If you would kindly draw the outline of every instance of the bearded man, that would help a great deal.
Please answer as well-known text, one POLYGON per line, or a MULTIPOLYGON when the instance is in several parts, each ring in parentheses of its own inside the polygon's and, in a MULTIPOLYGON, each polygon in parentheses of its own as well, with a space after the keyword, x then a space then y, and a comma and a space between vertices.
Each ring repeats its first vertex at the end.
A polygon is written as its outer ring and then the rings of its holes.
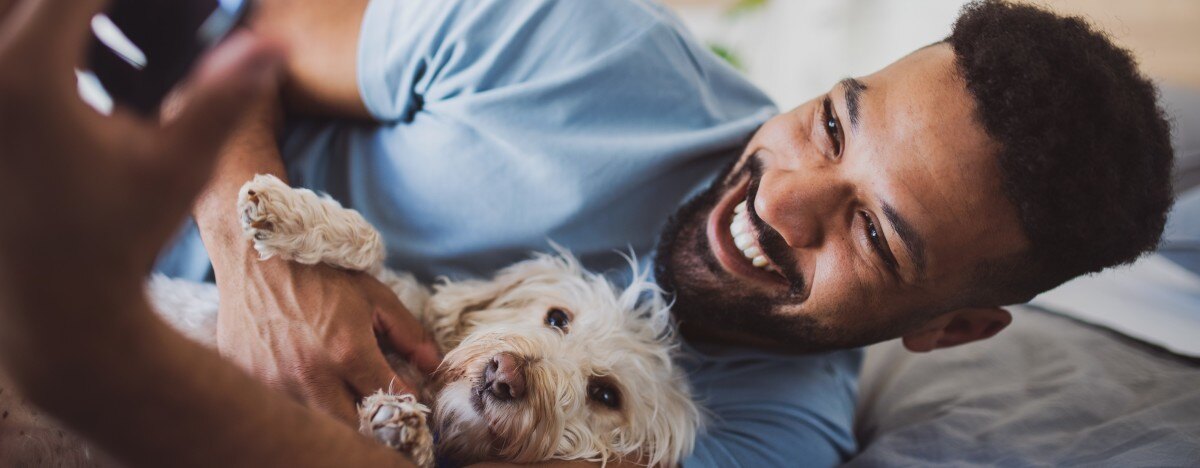
MULTIPOLYGON (((293 184, 321 190, 363 213, 386 237, 392 266, 426 276, 485 274, 542 247, 546 236, 565 245, 598 270, 611 266, 613 249, 629 245, 645 255, 655 245, 656 278, 675 299, 674 312, 687 339, 692 385, 714 417, 686 466, 832 466, 855 453, 851 424, 861 346, 898 337, 912 351, 927 351, 992 337, 1011 321, 1004 305, 1022 302, 1075 276, 1132 261, 1157 244, 1171 200, 1169 130, 1151 85, 1128 54, 1080 20, 994 0, 966 6, 948 38, 912 53, 874 74, 839 81, 826 94, 778 115, 766 97, 692 39, 666 9, 643 0, 414 1, 358 0, 339 2, 264 0, 252 29, 292 46, 284 101, 290 113, 278 145, 273 132, 278 108, 269 103, 233 140, 194 212, 199 229, 182 237, 158 263, 162 271, 198 279, 208 276, 208 257, 222 297, 218 344, 227 358, 303 402, 352 421, 355 401, 394 380, 375 337, 427 368, 437 365, 436 351, 396 299, 370 278, 326 267, 257 260, 231 211, 238 187, 257 172, 289 177, 293 184)), ((333 420, 319 420, 288 434, 266 433, 255 442, 281 447, 305 435, 334 433, 333 420)), ((208 418, 162 436, 171 439, 222 427, 222 411, 214 408, 208 418)), ((242 391, 229 379, 172 391, 214 396, 242 391)), ((284 451, 253 450, 244 455, 261 463, 312 461, 284 451)), ((348 465, 379 454, 348 443, 330 448, 348 465)), ((251 422, 294 409, 241 405, 251 422)), ((114 452, 138 457, 136 443, 111 442, 114 452)), ((232 454, 240 441, 218 434, 213 442, 232 454)))

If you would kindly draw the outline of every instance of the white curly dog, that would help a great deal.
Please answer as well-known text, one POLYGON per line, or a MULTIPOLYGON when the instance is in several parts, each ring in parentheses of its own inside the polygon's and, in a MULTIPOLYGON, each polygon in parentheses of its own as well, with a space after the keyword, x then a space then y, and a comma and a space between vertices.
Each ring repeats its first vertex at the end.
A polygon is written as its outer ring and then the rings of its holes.
MULTIPOLYGON (((634 279, 628 288, 616 288, 602 276, 584 270, 568 252, 557 248, 557 255, 540 254, 502 270, 492 280, 441 281, 430 290, 408 275, 384 268, 385 247, 380 235, 360 214, 312 191, 291 188, 275 177, 259 175, 241 189, 238 205, 244 230, 262 259, 276 257, 307 264, 321 263, 369 273, 390 287, 434 336, 446 357, 428 385, 433 399, 387 393, 386 388, 360 403, 361 432, 408 454, 418 465, 432 466, 435 456, 461 463, 498 459, 515 462, 583 459, 597 461, 625 460, 653 466, 673 466, 689 453, 702 420, 682 370, 672 361, 678 346, 662 293, 630 259, 634 279), (427 423, 428 404, 432 409, 432 426, 427 423)), ((193 339, 211 344, 215 341, 217 300, 215 286, 156 277, 149 282, 150 297, 162 316, 193 339)), ((406 363, 392 360, 402 377, 416 374, 406 363)))

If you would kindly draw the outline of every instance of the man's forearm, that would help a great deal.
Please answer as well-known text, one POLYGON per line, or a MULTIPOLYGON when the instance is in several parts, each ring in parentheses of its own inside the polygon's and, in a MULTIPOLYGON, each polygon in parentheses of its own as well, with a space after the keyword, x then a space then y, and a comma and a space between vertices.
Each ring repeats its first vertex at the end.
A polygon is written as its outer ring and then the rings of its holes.
MULTIPOLYGON (((361 100, 357 86, 356 57, 359 29, 368 0, 351 0, 339 2, 327 2, 316 0, 260 0, 250 26, 258 34, 269 37, 294 51, 287 62, 285 90, 280 99, 286 99, 286 107, 303 112, 360 119, 371 118, 361 100)), ((287 181, 274 136, 281 116, 282 102, 266 103, 243 124, 245 128, 235 133, 223 154, 210 185, 198 200, 193 213, 215 268, 219 272, 231 262, 243 262, 250 251, 247 243, 241 241, 237 215, 233 208, 239 187, 256 174, 271 174, 287 181)))
POLYGON ((193 213, 203 241, 218 274, 231 268, 239 268, 252 258, 253 250, 242 237, 239 219, 235 207, 239 189, 257 174, 270 174, 287 181, 286 173, 276 141, 277 122, 281 118, 277 103, 273 100, 261 104, 258 110, 248 117, 224 148, 209 182, 194 205, 193 213))
POLYGON ((139 297, 133 306, 112 307, 112 313, 90 315, 103 323, 74 332, 49 325, 23 327, 33 339, 7 343, 7 363, 23 392, 43 408, 126 463, 135 466, 411 466, 404 457, 354 432, 351 428, 333 418, 308 409, 268 389, 211 351, 177 334, 151 314, 145 301, 139 297), (61 371, 71 371, 71 384, 65 384, 61 371))

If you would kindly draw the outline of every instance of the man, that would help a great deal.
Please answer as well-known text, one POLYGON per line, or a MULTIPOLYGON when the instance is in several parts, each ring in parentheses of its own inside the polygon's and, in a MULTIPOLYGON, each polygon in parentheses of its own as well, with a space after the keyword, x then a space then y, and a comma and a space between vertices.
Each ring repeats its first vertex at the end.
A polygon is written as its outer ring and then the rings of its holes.
MULTIPOLYGON (((1156 243, 1170 201, 1167 126, 1154 102, 1154 89, 1136 70, 1127 54, 1081 24, 1030 8, 989 2, 966 9, 949 40, 923 49, 874 74, 841 82, 826 95, 769 120, 762 97, 687 39, 660 9, 635 1, 606 3, 603 10, 569 1, 376 3, 352 13, 265 2, 258 27, 304 49, 290 65, 291 97, 312 110, 364 112, 392 122, 382 126, 302 124, 291 128, 284 150, 294 181, 326 190, 364 212, 388 237, 399 267, 458 273, 505 263, 546 233, 585 255, 647 238, 644 227, 703 180, 714 183, 677 213, 663 234, 656 257, 659 281, 677 296, 675 311, 696 356, 692 381, 717 417, 686 465, 834 464, 854 451, 849 429, 858 356, 854 350, 802 356, 790 353, 845 349, 898 336, 916 352, 989 338, 1010 321, 1000 305, 1022 301, 1069 278, 1133 259, 1156 243), (342 64, 358 44, 357 66, 342 64), (731 163, 727 171, 712 180, 712 170, 731 163)), ((390 379, 372 347, 376 331, 419 362, 436 360, 378 286, 361 277, 324 269, 255 261, 230 218, 231 194, 251 173, 283 171, 262 132, 246 132, 222 162, 196 213, 222 291, 221 344, 224 353, 308 402, 343 415, 356 396, 390 379)))

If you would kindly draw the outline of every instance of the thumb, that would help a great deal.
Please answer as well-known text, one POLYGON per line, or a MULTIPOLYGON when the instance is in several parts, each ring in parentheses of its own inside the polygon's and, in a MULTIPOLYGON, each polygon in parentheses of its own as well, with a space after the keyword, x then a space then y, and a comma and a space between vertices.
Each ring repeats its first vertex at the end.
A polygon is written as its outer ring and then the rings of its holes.
POLYGON ((280 46, 258 38, 247 32, 237 32, 205 57, 189 78, 182 104, 175 115, 167 121, 160 135, 156 153, 159 161, 188 174, 201 173, 201 183, 207 174, 205 168, 209 167, 232 131, 242 120, 242 116, 267 93, 275 91, 280 80, 284 54, 280 46))
POLYGON ((390 290, 380 284, 385 293, 381 294, 375 319, 375 330, 396 352, 423 372, 430 375, 438 368, 442 359, 439 349, 433 338, 390 290))

